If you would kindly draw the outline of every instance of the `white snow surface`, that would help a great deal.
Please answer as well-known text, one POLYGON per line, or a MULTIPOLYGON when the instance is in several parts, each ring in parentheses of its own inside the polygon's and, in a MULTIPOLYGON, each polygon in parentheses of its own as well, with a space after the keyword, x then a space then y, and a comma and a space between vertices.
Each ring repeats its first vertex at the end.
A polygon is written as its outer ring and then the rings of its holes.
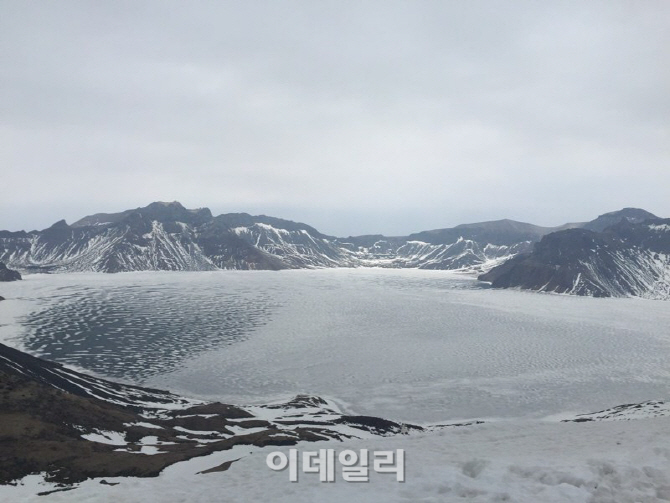
POLYGON ((82 435, 82 438, 91 441, 105 444, 125 446, 128 443, 125 440, 125 434, 120 432, 100 430, 96 432, 82 435))
POLYGON ((366 448, 372 451, 405 449, 406 481, 399 484, 392 475, 371 472, 368 483, 352 483, 343 481, 338 467, 335 483, 321 483, 316 473, 300 473, 298 482, 290 483, 287 471, 271 471, 266 464, 267 453, 279 450, 287 453, 289 448, 268 448, 242 447, 173 465, 156 478, 139 479, 105 478, 106 482, 119 485, 102 485, 99 478, 87 481, 74 490, 41 496, 35 494, 55 489, 53 485, 40 483, 38 477, 30 476, 15 487, 0 487, 0 498, 4 501, 41 502, 134 502, 159 501, 168 503, 225 501, 238 502, 268 501, 293 503, 390 502, 450 502, 587 503, 662 502, 670 500, 670 417, 635 420, 585 423, 563 423, 532 421, 507 421, 400 436, 298 444, 299 452, 328 448, 337 450, 366 448), (239 458, 227 471, 203 474, 199 472, 239 458))

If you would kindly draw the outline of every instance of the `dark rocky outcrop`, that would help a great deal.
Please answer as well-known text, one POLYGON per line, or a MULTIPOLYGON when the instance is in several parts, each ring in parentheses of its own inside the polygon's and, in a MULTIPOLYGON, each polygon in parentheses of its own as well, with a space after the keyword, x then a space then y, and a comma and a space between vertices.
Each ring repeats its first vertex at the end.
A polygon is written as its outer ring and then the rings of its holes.
POLYGON ((6 281, 4 282, 21 280, 21 274, 14 270, 8 269, 4 263, 0 261, 0 281, 6 281))

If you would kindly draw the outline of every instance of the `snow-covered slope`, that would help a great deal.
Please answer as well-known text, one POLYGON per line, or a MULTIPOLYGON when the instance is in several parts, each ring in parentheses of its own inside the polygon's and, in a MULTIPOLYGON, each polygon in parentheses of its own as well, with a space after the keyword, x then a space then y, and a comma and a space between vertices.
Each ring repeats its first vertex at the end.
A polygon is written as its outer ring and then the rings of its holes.
POLYGON ((87 271, 110 272, 141 270, 205 270, 216 268, 193 240, 193 232, 188 228, 167 229, 163 223, 138 219, 93 227, 70 227, 62 221, 42 232, 31 233, 19 238, 0 238, 3 246, 3 256, 6 261, 16 267, 29 270, 45 270, 59 272, 87 271))
MULTIPOLYGON (((354 237, 338 240, 342 245, 355 252, 365 263, 386 265, 390 267, 453 270, 462 270, 472 272, 484 272, 518 254, 530 251, 534 242, 538 240, 544 235, 559 229, 547 227, 542 227, 506 219, 502 220, 459 225, 455 227, 420 232, 404 237, 389 238, 382 236, 368 236, 354 237)), ((578 226, 583 224, 567 224, 561 228, 578 226)))
MULTIPOLYGON (((188 459, 231 449, 237 446, 268 446, 293 445, 300 441, 339 440, 424 430, 418 426, 401 424, 375 417, 346 415, 333 404, 319 397, 299 396, 289 402, 243 407, 181 398, 168 392, 116 383, 86 375, 0 344, 0 411, 0 436, 3 448, 0 454, 0 486, 32 474, 43 474, 47 479, 66 485, 74 484, 91 477, 112 476, 156 476, 167 466, 188 459)), ((221 468, 214 464, 208 467, 212 472, 221 468)))
POLYGON ((417 267, 423 269, 463 269, 480 270, 489 268, 501 261, 528 250, 532 245, 532 241, 524 241, 510 245, 503 245, 488 243, 482 243, 469 239, 465 239, 459 236, 455 242, 443 244, 435 244, 419 241, 408 241, 397 249, 395 263, 402 267, 417 267))
POLYGON ((279 258, 285 264, 293 268, 334 267, 349 267, 362 264, 355 256, 337 245, 333 240, 319 234, 310 233, 307 229, 293 229, 279 228, 263 222, 256 222, 249 225, 233 227, 233 232, 247 243, 269 254, 279 258))

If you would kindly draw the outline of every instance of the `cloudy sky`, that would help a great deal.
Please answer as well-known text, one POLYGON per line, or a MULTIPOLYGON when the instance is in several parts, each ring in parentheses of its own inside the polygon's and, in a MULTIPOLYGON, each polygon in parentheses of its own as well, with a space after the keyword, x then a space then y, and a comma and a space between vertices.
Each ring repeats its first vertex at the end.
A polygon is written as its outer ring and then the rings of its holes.
POLYGON ((215 213, 246 211, 299 220, 334 235, 371 233, 400 234, 468 222, 509 218, 545 225, 584 220, 626 206, 642 207, 662 216, 670 217, 670 1, 332 1, 44 1, 0 0, 0 229, 40 229, 63 217, 71 222, 89 213, 122 211, 158 200, 178 200, 188 207, 207 206, 215 213))

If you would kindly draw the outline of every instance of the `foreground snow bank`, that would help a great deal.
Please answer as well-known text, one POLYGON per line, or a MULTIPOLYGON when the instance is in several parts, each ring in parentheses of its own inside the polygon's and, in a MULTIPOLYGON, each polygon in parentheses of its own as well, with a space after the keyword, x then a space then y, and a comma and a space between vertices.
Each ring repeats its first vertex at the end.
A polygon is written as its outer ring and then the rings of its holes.
POLYGON ((335 483, 320 483, 318 474, 301 473, 298 483, 290 483, 288 471, 274 472, 266 466, 266 454, 279 450, 288 453, 289 448, 258 448, 246 446, 177 464, 166 469, 159 477, 151 479, 108 478, 105 482, 119 485, 101 484, 100 480, 89 480, 76 489, 37 497, 37 491, 47 491, 55 488, 37 484, 35 476, 26 480, 26 485, 0 488, 0 500, 52 502, 160 501, 169 502, 202 501, 344 502, 412 501, 433 502, 469 501, 474 502, 648 502, 670 502, 670 416, 626 421, 602 421, 571 423, 532 421, 505 421, 462 427, 453 427, 416 434, 299 444, 299 451, 313 451, 320 448, 386 450, 405 449, 406 482, 398 483, 392 475, 371 472, 368 483, 346 483, 338 473, 335 483), (240 458, 227 471, 198 474, 203 468, 240 458))

